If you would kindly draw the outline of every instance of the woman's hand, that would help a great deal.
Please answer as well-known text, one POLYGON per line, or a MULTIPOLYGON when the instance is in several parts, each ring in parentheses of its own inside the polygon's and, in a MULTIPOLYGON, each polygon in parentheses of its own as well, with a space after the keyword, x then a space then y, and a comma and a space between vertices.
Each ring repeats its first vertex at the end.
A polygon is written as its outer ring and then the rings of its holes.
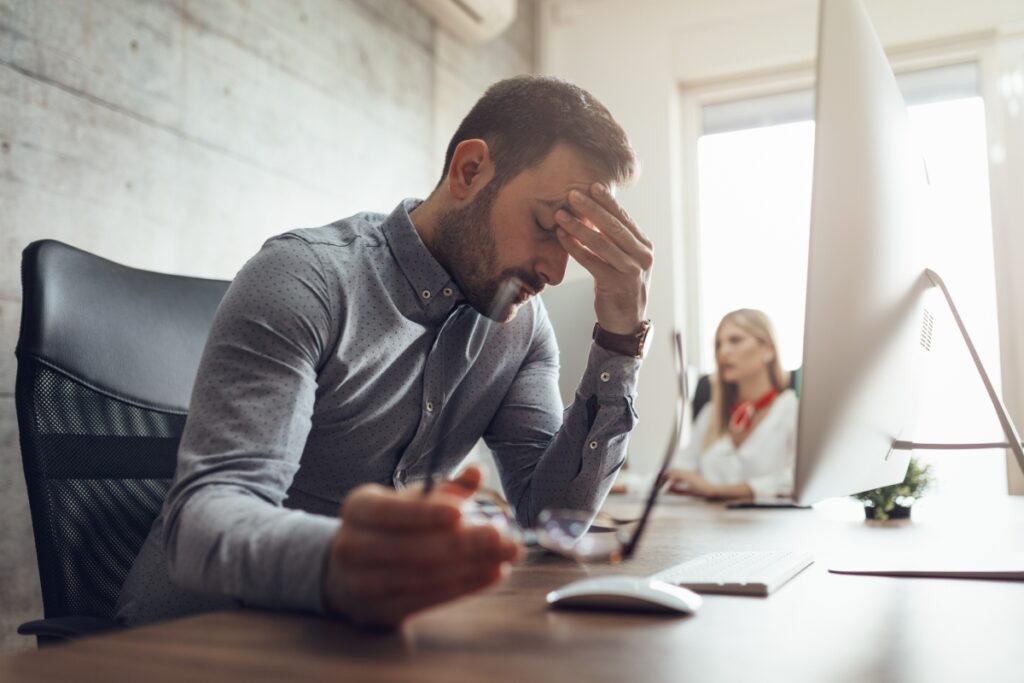
POLYGON ((722 497, 718 487, 712 484, 696 472, 682 469, 671 469, 665 474, 664 481, 670 493, 708 498, 715 498, 722 497))

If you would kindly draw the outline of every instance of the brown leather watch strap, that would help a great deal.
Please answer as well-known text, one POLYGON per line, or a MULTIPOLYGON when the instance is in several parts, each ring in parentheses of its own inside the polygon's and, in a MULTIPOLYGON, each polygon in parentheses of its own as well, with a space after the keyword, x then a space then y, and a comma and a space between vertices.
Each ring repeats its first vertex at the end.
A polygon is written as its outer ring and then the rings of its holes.
POLYGON ((601 347, 614 353, 630 356, 640 359, 644 356, 646 349, 645 343, 652 325, 650 320, 646 320, 641 323, 641 329, 635 334, 618 334, 609 332, 600 327, 599 323, 595 323, 592 335, 593 340, 601 347))

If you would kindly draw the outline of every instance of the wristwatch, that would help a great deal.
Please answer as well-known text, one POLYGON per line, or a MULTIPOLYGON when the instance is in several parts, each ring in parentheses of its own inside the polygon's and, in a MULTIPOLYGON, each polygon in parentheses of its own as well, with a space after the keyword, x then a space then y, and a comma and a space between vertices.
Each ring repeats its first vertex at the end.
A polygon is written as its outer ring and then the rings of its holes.
POLYGON ((652 325, 651 320, 643 320, 639 331, 633 334, 618 334, 609 332, 600 327, 599 323, 595 323, 592 336, 594 341, 603 348, 614 353, 630 356, 640 359, 644 357, 646 350, 646 340, 652 325))

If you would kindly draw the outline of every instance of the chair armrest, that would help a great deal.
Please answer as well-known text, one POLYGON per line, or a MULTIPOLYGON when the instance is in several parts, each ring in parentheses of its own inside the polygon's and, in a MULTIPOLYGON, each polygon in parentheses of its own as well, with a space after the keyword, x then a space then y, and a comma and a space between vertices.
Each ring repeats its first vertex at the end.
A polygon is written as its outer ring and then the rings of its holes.
POLYGON ((114 620, 106 618, 89 616, 63 616, 31 621, 20 625, 17 630, 20 635, 31 636, 36 636, 40 645, 66 641, 83 636, 107 631, 125 628, 114 620))

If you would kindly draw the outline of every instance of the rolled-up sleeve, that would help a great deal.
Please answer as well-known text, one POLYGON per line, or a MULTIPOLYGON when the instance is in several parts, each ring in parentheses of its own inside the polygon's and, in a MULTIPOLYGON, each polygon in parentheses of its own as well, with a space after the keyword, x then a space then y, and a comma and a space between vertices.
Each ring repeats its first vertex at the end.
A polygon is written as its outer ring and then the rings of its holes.
POLYGON ((253 605, 321 611, 323 570, 330 541, 340 522, 336 519, 283 508, 282 504, 297 469, 311 425, 319 365, 337 333, 331 312, 338 309, 337 295, 312 249, 299 238, 287 236, 269 241, 240 271, 218 309, 197 375, 189 415, 180 448, 176 476, 165 503, 164 548, 172 581, 197 593, 228 596, 253 605))

